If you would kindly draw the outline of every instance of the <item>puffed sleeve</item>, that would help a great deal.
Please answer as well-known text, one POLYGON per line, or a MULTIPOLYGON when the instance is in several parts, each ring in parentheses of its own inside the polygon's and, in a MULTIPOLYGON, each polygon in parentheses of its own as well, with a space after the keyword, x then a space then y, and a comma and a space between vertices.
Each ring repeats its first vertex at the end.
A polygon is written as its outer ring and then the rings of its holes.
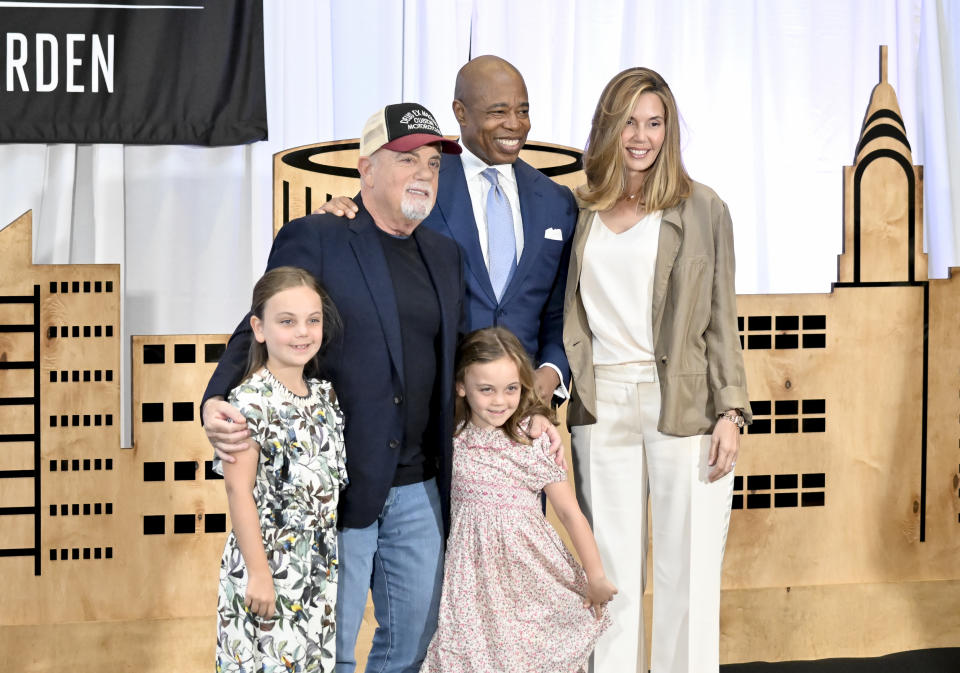
POLYGON ((534 440, 524 453, 526 457, 525 483, 531 490, 540 491, 547 485, 556 482, 566 481, 567 477, 566 471, 556 464, 549 450, 550 440, 545 432, 539 437, 534 440))

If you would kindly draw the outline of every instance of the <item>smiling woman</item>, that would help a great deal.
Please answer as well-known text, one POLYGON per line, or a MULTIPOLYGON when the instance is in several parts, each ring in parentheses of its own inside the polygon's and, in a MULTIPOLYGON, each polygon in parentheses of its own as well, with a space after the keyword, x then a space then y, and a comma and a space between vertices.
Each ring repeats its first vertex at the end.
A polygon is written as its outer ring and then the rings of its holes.
MULTIPOLYGON (((663 102, 655 93, 645 92, 638 97, 635 105, 621 132, 621 141, 624 163, 631 181, 627 186, 626 200, 634 202, 640 194, 644 179, 658 157, 665 138, 665 128, 664 123, 665 111, 663 102)), ((636 201, 637 211, 641 202, 636 201)))
POLYGON ((587 184, 578 190, 582 210, 576 228, 565 297, 564 343, 573 375, 573 393, 568 411, 578 496, 594 527, 601 556, 621 594, 610 606, 619 629, 600 638, 595 654, 595 673, 611 673, 645 667, 643 600, 646 576, 648 488, 651 503, 655 554, 652 671, 718 671, 720 570, 732 500, 733 468, 739 449, 739 428, 750 416, 735 308, 732 226, 726 206, 711 189, 690 180, 681 162, 677 106, 667 83, 651 69, 632 68, 612 78, 597 104, 584 161, 587 184))

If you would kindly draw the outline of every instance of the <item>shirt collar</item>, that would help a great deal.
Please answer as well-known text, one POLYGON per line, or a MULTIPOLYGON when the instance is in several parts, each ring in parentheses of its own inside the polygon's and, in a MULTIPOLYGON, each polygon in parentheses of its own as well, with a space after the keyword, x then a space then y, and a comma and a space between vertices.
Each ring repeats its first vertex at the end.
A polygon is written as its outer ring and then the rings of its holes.
POLYGON ((485 169, 492 167, 496 169, 500 175, 500 179, 507 179, 511 184, 516 184, 516 180, 512 164, 501 164, 490 166, 480 159, 474 154, 461 142, 462 152, 460 156, 466 179, 469 180, 480 176, 485 169))

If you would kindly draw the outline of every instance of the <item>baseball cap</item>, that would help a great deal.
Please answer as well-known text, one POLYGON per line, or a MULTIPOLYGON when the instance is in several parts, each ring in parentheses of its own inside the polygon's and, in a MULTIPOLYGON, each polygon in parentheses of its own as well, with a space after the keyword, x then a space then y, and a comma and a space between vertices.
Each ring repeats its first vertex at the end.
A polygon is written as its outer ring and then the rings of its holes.
POLYGON ((442 153, 461 154, 462 148, 455 142, 444 138, 434 117, 425 107, 416 103, 399 103, 385 106, 369 118, 364 126, 360 140, 360 157, 369 156, 382 147, 399 152, 407 152, 427 144, 440 142, 442 153))

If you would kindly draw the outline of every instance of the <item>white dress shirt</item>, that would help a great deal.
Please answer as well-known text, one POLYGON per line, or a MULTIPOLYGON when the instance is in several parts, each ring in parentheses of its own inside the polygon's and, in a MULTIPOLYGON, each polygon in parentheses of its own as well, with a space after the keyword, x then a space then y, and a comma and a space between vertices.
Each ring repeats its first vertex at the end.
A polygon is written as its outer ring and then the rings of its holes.
MULTIPOLYGON (((488 168, 495 168, 498 173, 498 182, 510 204, 515 234, 517 261, 522 256, 524 241, 523 225, 520 209, 518 187, 513 164, 488 165, 471 152, 466 146, 461 143, 462 151, 460 157, 464 172, 471 201, 481 249, 485 264, 489 273, 488 236, 486 217, 487 196, 492 185, 481 173, 488 168)), ((563 377, 558 367, 554 363, 544 362, 539 367, 548 366, 557 373, 560 383, 553 395, 565 400, 570 395, 564 384, 563 377)))
POLYGON ((481 173, 488 168, 495 168, 498 173, 498 181, 511 207, 518 261, 522 253, 524 238, 517 182, 512 164, 487 165, 462 144, 463 151, 461 158, 478 231, 480 244, 485 263, 489 272, 488 243, 488 236, 486 220, 486 203, 491 184, 481 173))

